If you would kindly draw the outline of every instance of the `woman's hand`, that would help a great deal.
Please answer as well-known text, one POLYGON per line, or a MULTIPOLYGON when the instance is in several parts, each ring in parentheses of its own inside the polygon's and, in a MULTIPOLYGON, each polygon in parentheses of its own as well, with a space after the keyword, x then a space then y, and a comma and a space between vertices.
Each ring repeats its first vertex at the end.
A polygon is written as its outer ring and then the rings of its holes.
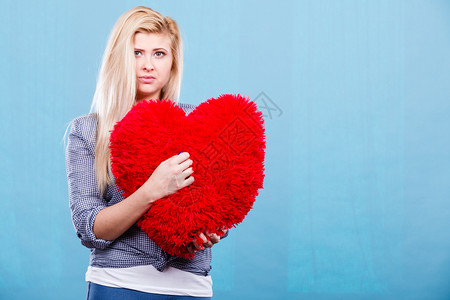
POLYGON ((186 152, 182 152, 181 154, 173 156, 160 163, 158 167, 153 172, 149 179, 144 183, 143 187, 151 196, 152 202, 172 194, 194 182, 193 172, 192 165, 193 161, 189 159, 190 155, 186 152))
MULTIPOLYGON (((189 252, 189 253, 194 254, 198 251, 200 250, 204 250, 206 248, 211 248, 212 246, 220 241, 221 237, 215 233, 210 233, 208 231, 204 232, 199 232, 198 236, 202 241, 202 243, 198 243, 196 238, 193 239, 191 243, 188 244, 187 248, 189 252)), ((222 230, 224 235, 228 231, 226 230, 222 230)))

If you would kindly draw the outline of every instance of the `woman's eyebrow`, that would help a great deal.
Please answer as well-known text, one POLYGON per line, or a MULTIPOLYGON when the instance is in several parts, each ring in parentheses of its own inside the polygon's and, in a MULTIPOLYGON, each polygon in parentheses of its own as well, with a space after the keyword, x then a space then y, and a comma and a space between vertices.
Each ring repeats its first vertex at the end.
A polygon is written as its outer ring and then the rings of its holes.
MULTIPOLYGON (((164 48, 154 48, 152 51, 161 50, 163 50, 168 51, 164 48)), ((133 49, 136 51, 146 51, 144 49, 136 48, 133 49)))
POLYGON ((168 51, 164 48, 155 48, 152 50, 163 50, 168 51))

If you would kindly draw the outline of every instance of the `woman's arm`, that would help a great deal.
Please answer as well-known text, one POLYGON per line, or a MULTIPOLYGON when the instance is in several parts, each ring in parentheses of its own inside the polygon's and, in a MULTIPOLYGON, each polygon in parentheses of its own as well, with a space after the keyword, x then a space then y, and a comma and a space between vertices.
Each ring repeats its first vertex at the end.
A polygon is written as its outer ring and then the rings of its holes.
POLYGON ((101 210, 97 215, 94 222, 93 229, 94 233, 97 238, 109 241, 116 239, 132 226, 150 208, 152 203, 157 200, 154 196, 144 190, 142 186, 133 194, 120 202, 101 210))
POLYGON ((113 240, 120 236, 142 217, 155 201, 171 194, 193 183, 195 179, 191 176, 193 172, 191 165, 192 161, 186 151, 179 155, 175 155, 164 161, 157 167, 147 181, 129 197, 119 202, 100 211, 95 219, 93 229, 96 237, 105 240, 113 240))
POLYGON ((166 196, 192 183, 195 179, 190 175, 194 172, 190 166, 193 162, 189 159, 189 154, 185 152, 167 159, 158 166, 147 181, 133 194, 129 197, 116 204, 109 206, 106 200, 101 197, 96 182, 94 167, 95 157, 95 127, 96 123, 93 117, 85 116, 74 120, 68 137, 66 153, 66 167, 69 190, 69 199, 72 219, 77 235, 85 247, 104 249, 116 238, 122 234, 129 228, 146 212, 153 202, 166 196))

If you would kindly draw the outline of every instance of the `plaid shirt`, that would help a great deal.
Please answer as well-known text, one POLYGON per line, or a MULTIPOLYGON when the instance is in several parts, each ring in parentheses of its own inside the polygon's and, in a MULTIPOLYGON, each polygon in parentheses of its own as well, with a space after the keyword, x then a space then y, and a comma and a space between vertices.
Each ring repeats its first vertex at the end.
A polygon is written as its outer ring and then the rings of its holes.
MULTIPOLYGON (((97 122, 94 114, 89 114, 77 118, 72 121, 66 152, 66 167, 69 190, 69 198, 72 220, 77 234, 83 245, 91 249, 90 265, 97 267, 115 267, 120 268, 141 265, 152 265, 161 272, 166 266, 170 266, 199 275, 210 275, 211 249, 207 248, 197 252, 192 261, 167 254, 135 224, 121 236, 112 241, 97 239, 93 231, 93 224, 98 211, 124 200, 115 184, 108 186, 104 198, 100 197, 94 167, 97 122)), ((194 109, 195 105, 178 103, 187 115, 194 109)))

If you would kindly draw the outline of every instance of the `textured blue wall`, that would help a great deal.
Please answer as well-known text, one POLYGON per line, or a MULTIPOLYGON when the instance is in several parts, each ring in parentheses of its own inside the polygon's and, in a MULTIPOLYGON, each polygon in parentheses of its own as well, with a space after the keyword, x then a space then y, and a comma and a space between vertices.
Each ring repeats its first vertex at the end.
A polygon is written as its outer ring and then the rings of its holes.
POLYGON ((68 122, 89 110, 102 53, 114 22, 125 11, 137 5, 146 5, 174 18, 181 28, 185 46, 185 66, 181 101, 196 104, 222 93, 240 93, 251 97, 265 114, 267 143, 265 187, 245 221, 214 249, 213 274, 215 299, 449 299, 450 293, 450 3, 446 1, 356 1, 124 1, 21 1, 5 0, 0 3, 1 65, 0 189, 2 193, 0 216, 0 299, 82 299, 85 294, 84 274, 88 264, 89 251, 79 243, 70 220, 62 138, 68 122))

